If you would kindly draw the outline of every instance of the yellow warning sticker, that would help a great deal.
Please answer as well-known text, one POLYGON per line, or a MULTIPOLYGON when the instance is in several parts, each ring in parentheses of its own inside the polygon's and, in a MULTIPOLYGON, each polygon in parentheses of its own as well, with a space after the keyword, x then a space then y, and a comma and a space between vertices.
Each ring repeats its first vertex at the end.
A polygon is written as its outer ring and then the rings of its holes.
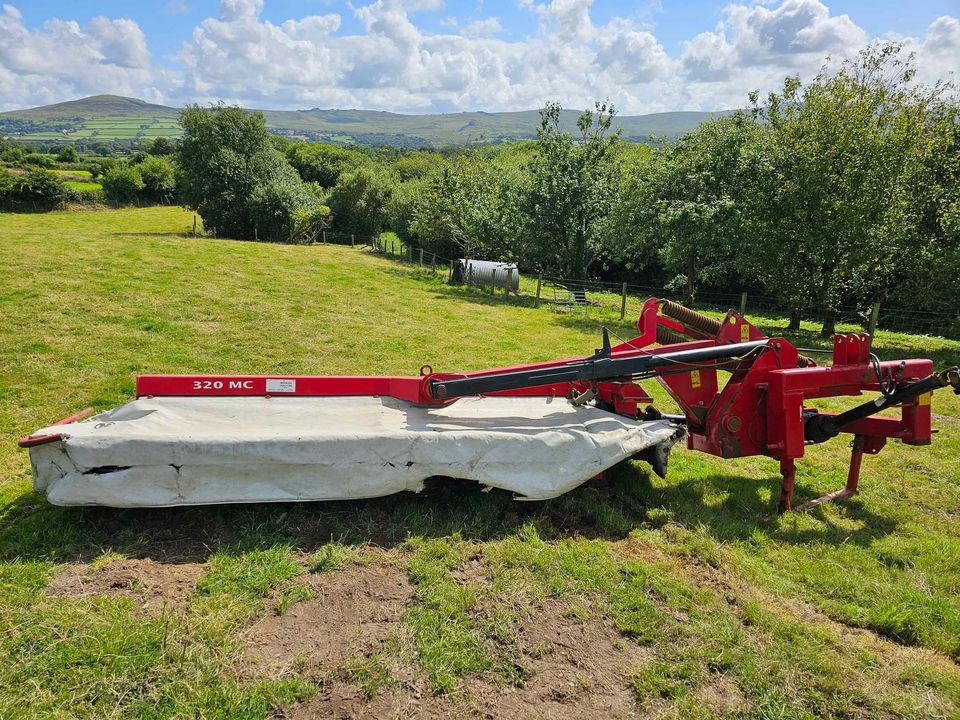
POLYGON ((917 399, 917 404, 921 406, 925 406, 930 405, 932 393, 930 392, 920 394, 917 399))
POLYGON ((701 387, 701 379, 699 370, 693 370, 690 374, 691 386, 695 389, 701 387))
POLYGON ((749 325, 745 323, 740 325, 740 330, 741 342, 745 342, 749 341, 750 337, 750 330, 749 325))

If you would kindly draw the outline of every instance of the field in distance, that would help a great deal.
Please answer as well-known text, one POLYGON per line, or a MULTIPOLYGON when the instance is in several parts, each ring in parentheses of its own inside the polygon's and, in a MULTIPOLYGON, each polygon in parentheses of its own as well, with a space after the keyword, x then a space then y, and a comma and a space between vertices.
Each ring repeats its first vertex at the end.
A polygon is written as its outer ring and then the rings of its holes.
MULTIPOLYGON (((293 138, 342 144, 391 145, 406 147, 431 147, 491 143, 534 138, 539 121, 539 111, 503 112, 470 112, 417 115, 364 110, 315 108, 289 111, 263 110, 268 126, 273 132, 293 138)), ((182 133, 177 121, 178 109, 118 96, 102 95, 36 108, 0 113, 0 133, 25 141, 124 141, 163 136, 174 137, 182 133)), ((635 116, 618 116, 616 122, 626 140, 642 142, 655 138, 676 137, 694 128, 714 114, 705 112, 669 112, 635 116)), ((563 112, 562 123, 568 131, 575 131, 578 111, 570 109, 563 112)))

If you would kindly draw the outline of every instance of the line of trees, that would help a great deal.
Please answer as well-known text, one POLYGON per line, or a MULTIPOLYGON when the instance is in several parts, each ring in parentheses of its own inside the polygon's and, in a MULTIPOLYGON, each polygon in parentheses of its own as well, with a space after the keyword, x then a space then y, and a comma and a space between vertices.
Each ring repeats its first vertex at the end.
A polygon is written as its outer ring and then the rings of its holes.
MULTIPOLYGON (((224 106, 186 108, 181 115, 185 136, 174 146, 112 162, 97 172, 111 202, 176 201, 198 211, 207 227, 224 237, 290 242, 313 238, 322 227, 362 236, 393 230, 405 242, 441 256, 507 260, 575 283, 598 279, 670 287, 695 301, 699 292, 749 292, 773 296, 789 309, 795 327, 803 316, 823 317, 825 334, 831 334, 838 306, 868 307, 877 301, 931 312, 949 308, 956 323, 960 282, 960 103, 953 85, 916 83, 914 62, 896 43, 867 48, 854 60, 803 83, 793 76, 767 97, 751 94, 747 109, 706 123, 674 142, 655 145, 626 144, 613 129, 614 107, 603 102, 581 115, 574 135, 559 129, 560 105, 550 103, 542 111, 537 140, 493 146, 427 151, 332 146, 271 136, 262 115, 224 106)), ((0 192, 60 195, 63 183, 35 168, 26 174, 0 176, 0 192)))

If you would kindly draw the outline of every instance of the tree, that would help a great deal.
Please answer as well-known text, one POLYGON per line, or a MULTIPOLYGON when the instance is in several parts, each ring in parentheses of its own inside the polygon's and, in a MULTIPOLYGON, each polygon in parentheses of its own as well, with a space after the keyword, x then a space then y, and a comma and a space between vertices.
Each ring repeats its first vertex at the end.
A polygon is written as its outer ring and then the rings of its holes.
POLYGON ((340 175, 329 196, 327 203, 333 215, 334 226, 338 231, 364 236, 370 236, 380 232, 385 226, 386 220, 385 210, 393 189, 393 181, 382 173, 366 168, 360 168, 340 175))
MULTIPOLYGON (((824 310, 823 336, 833 335, 837 306, 842 302, 867 302, 884 297, 899 280, 898 260, 913 253, 905 233, 917 176, 914 170, 921 154, 928 110, 943 87, 927 88, 912 83, 915 72, 912 57, 902 58, 898 43, 862 50, 856 61, 844 63, 834 75, 824 70, 805 86, 795 76, 786 80, 782 92, 770 94, 762 107, 755 92, 751 97, 754 114, 765 121, 765 132, 756 148, 753 196, 755 203, 750 222, 753 265, 768 289, 796 307, 824 310)), ((792 325, 799 323, 799 312, 793 312, 792 325)))
POLYGON ((542 266, 558 271, 568 278, 585 281, 590 266, 599 249, 599 226, 612 208, 619 185, 619 162, 616 154, 619 132, 611 132, 612 122, 616 112, 613 106, 606 103, 596 103, 595 111, 586 111, 578 117, 577 126, 581 135, 576 139, 560 129, 561 107, 558 103, 550 103, 542 110, 535 155, 529 164, 530 184, 526 201, 526 211, 529 218, 530 244, 537 246, 542 266))
POLYGON ((176 149, 174 143, 167 137, 160 136, 155 138, 150 142, 145 145, 144 149, 151 155, 159 157, 170 155, 174 153, 176 149))
POLYGON ((326 188, 332 188, 337 182, 341 173, 355 170, 365 162, 365 156, 357 151, 321 143, 293 143, 288 146, 286 156, 305 182, 316 182, 326 188))
POLYGON ((667 269, 678 275, 671 284, 683 286, 688 302, 693 303, 699 281, 706 280, 723 287, 743 269, 738 243, 741 233, 745 179, 742 156, 758 132, 757 124, 746 114, 738 113, 732 116, 706 122, 680 139, 675 145, 662 148, 650 163, 639 166, 624 194, 623 205, 616 213, 619 227, 633 229, 633 242, 624 244, 636 256, 650 251, 658 253, 667 269))
POLYGON ((107 201, 115 205, 123 205, 136 202, 145 186, 141 171, 141 165, 117 165, 108 170, 101 180, 104 194, 107 201))
POLYGON ((523 257, 525 216, 522 210, 522 184, 519 168, 502 158, 494 159, 471 154, 459 156, 442 166, 439 172, 423 182, 421 194, 413 204, 409 232, 422 246, 442 256, 510 260, 517 260, 523 257))
POLYGON ((181 122, 185 133, 179 145, 176 184, 183 202, 201 215, 205 226, 229 237, 289 241, 288 223, 277 221, 276 213, 293 208, 301 210, 300 204, 316 204, 316 199, 310 193, 292 189, 300 183, 300 179, 281 153, 274 148, 262 113, 246 113, 239 107, 217 106, 207 109, 195 105, 181 111, 181 122))
POLYGON ((79 162, 79 155, 76 149, 70 145, 65 145, 58 150, 56 157, 57 161, 61 163, 74 163, 79 162))

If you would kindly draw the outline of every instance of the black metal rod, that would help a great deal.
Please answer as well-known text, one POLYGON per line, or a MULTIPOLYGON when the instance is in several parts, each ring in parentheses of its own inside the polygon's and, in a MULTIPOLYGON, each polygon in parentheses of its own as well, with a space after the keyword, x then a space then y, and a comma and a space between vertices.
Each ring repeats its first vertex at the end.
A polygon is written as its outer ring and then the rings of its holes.
POLYGON ((561 365, 534 369, 497 372, 474 377, 429 381, 430 393, 434 398, 439 400, 567 382, 577 382, 609 380, 652 372, 662 368, 680 365, 694 365, 715 360, 737 358, 768 344, 768 339, 749 342, 714 346, 704 348, 635 356, 627 358, 591 357, 561 365))
POLYGON ((889 407, 912 400, 925 393, 953 384, 950 373, 957 374, 956 368, 934 374, 904 387, 888 395, 882 395, 871 401, 863 403, 836 415, 813 413, 807 416, 804 425, 805 440, 816 443, 823 442, 837 436, 847 426, 857 421, 874 415, 889 407))

